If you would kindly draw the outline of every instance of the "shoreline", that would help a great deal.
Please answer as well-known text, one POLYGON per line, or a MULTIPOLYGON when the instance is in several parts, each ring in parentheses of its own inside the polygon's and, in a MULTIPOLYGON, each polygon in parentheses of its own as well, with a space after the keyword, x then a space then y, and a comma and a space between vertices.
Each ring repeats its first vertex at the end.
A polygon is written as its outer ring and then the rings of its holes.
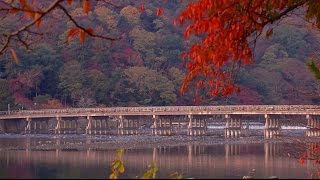
POLYGON ((320 142, 320 137, 307 137, 303 135, 303 131, 297 130, 292 131, 286 130, 282 130, 283 134, 277 137, 268 139, 264 138, 261 130, 254 130, 251 136, 235 138, 225 138, 221 133, 212 135, 200 136, 177 135, 169 136, 136 135, 128 135, 124 136, 114 135, 94 135, 88 136, 84 134, 74 135, 31 135, 9 134, 0 134, 0 142, 1 146, 0 150, 23 150, 27 149, 37 151, 46 151, 59 149, 62 150, 68 150, 81 151, 90 149, 91 150, 106 150, 129 149, 139 149, 144 148, 165 147, 182 146, 191 145, 201 145, 205 146, 231 144, 245 144, 268 143, 270 142, 275 143, 315 143, 320 142))

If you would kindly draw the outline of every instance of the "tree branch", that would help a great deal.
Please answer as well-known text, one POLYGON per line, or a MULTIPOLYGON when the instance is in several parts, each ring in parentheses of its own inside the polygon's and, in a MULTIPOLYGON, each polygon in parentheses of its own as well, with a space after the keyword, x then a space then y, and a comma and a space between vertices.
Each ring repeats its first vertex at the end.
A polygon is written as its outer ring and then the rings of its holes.
POLYGON ((61 2, 63 2, 63 0, 55 0, 48 8, 44 10, 42 14, 36 18, 31 21, 31 22, 17 30, 9 34, 4 34, 5 38, 6 36, 4 44, 1 48, 0 51, 0 55, 2 55, 3 54, 5 50, 8 46, 11 40, 14 36, 17 36, 22 32, 26 30, 32 26, 38 21, 40 20, 47 14, 51 11, 61 2))
MULTIPOLYGON (((4 38, 2 47, 0 49, 0 54, 1 56, 9 45, 12 39, 15 37, 28 49, 28 45, 19 35, 21 32, 26 31, 26 32, 35 34, 40 35, 40 33, 36 33, 29 30, 29 28, 33 26, 39 21, 46 15, 50 13, 53 9, 60 8, 67 16, 72 23, 78 28, 82 30, 92 37, 95 37, 112 41, 119 40, 123 37, 119 36, 118 38, 104 36, 96 34, 93 33, 84 27, 79 24, 70 14, 66 8, 62 5, 60 3, 65 1, 63 0, 56 0, 50 4, 48 8, 42 11, 19 8, 20 7, 15 7, 10 4, 5 4, 10 8, 1 8, 0 11, 7 11, 7 13, 9 13, 11 9, 12 10, 35 13, 39 14, 39 16, 35 18, 30 22, 24 26, 15 31, 11 33, 5 34, 3 34, 4 38)), ((104 1, 104 2, 110 5, 114 6, 118 8, 122 8, 119 6, 109 1, 104 1)))
POLYGON ((264 27, 265 25, 270 23, 272 24, 276 21, 280 19, 284 16, 285 16, 289 13, 296 9, 297 8, 306 4, 309 0, 305 0, 301 1, 298 3, 294 5, 289 7, 278 15, 274 17, 271 19, 270 19, 263 24, 264 27))
POLYGON ((56 5, 64 12, 72 23, 78 28, 82 30, 92 37, 97 37, 103 39, 109 40, 112 41, 119 40, 122 38, 120 37, 116 38, 103 36, 102 35, 94 34, 86 29, 86 28, 78 24, 78 23, 68 12, 61 4, 56 5))

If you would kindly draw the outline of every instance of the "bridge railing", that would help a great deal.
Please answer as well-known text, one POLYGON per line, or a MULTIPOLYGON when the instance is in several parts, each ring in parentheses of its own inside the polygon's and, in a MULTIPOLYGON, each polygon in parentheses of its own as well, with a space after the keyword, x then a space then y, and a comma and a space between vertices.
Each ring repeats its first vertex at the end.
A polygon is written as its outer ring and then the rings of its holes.
POLYGON ((141 107, 118 107, 96 108, 77 108, 55 109, 49 109, 31 110, 7 111, 0 111, 0 116, 17 115, 26 115, 31 114, 29 115, 40 114, 64 114, 87 113, 93 113, 124 112, 122 113, 131 112, 164 112, 162 111, 171 112, 200 112, 208 111, 206 112, 215 111, 267 111, 265 112, 272 111, 301 111, 316 110, 320 110, 320 106, 316 105, 235 105, 223 106, 218 106, 163 106, 141 107))

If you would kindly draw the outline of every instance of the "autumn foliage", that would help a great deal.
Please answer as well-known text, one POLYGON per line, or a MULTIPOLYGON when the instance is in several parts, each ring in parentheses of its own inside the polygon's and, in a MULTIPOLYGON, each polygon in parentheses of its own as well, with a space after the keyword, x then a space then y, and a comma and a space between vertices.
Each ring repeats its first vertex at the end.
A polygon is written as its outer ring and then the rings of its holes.
MULTIPOLYGON (((190 2, 177 19, 181 25, 188 24, 185 29, 184 35, 186 39, 193 35, 199 37, 202 41, 193 43, 191 48, 183 54, 183 58, 187 60, 186 65, 188 72, 181 89, 182 93, 186 91, 193 80, 197 81, 197 92, 203 87, 212 96, 220 95, 225 96, 241 90, 235 85, 233 80, 237 74, 237 69, 243 65, 249 64, 253 64, 253 50, 256 40, 262 33, 267 24, 271 24, 296 9, 303 6, 307 7, 306 17, 310 20, 317 18, 316 22, 319 26, 318 9, 320 1, 294 0, 223 0, 219 1, 205 0, 200 0, 196 2, 190 2)), ((265 32, 267 36, 272 35, 273 29, 269 29, 265 32)))
MULTIPOLYGON (((168 45, 170 40, 174 41, 173 45, 180 43, 181 39, 171 37, 164 40, 156 37, 168 34, 168 28, 161 28, 165 25, 172 22, 170 15, 169 8, 164 8, 169 1, 163 1, 148 3, 144 0, 134 1, 125 1, 121 7, 117 1, 63 0, 42 1, 24 0, 8 0, 0 2, 2 14, 6 16, 17 16, 22 19, 21 26, 3 34, 0 50, 0 54, 7 52, 17 65, 22 62, 19 58, 20 49, 11 45, 16 42, 27 50, 32 42, 23 35, 27 33, 31 37, 49 26, 44 20, 54 21, 56 17, 51 19, 46 17, 57 16, 63 17, 66 21, 57 25, 56 29, 64 39, 62 58, 66 59, 76 51, 76 42, 80 42, 79 46, 88 47, 93 43, 88 37, 95 37, 109 41, 119 41, 118 45, 111 43, 113 47, 120 47, 118 52, 111 52, 112 62, 110 67, 127 68, 132 65, 147 66, 158 73, 163 74, 162 70, 169 67, 171 62, 179 58, 172 55, 185 48, 189 49, 180 55, 184 58, 187 74, 184 79, 180 91, 183 95, 189 90, 196 90, 196 101, 203 100, 207 95, 219 97, 230 95, 243 89, 243 97, 252 96, 251 89, 255 91, 253 87, 246 89, 235 82, 239 74, 239 69, 245 65, 253 63, 253 54, 257 39, 262 33, 269 37, 273 35, 273 27, 269 25, 278 21, 297 10, 302 11, 306 19, 315 25, 319 25, 318 10, 320 5, 320 1, 312 0, 209 0, 174 2, 174 6, 180 3, 183 8, 174 23, 181 25, 186 39, 185 47, 173 49, 161 47, 160 43, 168 45), (127 29, 116 35, 112 34, 108 37, 109 32, 116 32, 120 29, 127 29), (62 28, 68 28, 61 31, 60 25, 67 22, 69 23, 62 28), (101 26, 93 23, 100 22, 107 24, 101 26), (95 16, 100 17, 95 22, 95 16), (99 3, 105 3, 103 7, 99 3), (162 56, 161 53, 169 56, 162 56)), ((89 55, 89 50, 84 48, 76 58, 89 60, 90 68, 94 67, 102 71, 101 61, 108 58, 106 51, 102 51, 95 57, 94 53, 89 55)), ((30 87, 23 87, 29 91, 36 91, 39 84, 35 83, 30 87)), ((165 81, 169 80, 176 83, 175 77, 161 78, 165 81)), ((163 93, 170 99, 176 99, 171 93, 163 93)), ((251 101, 259 103, 259 98, 261 94, 256 94, 256 98, 251 101)), ((100 79, 108 79, 102 76, 112 76, 104 71, 100 79)), ((176 91, 171 82, 170 88, 176 91)), ((184 67, 178 70, 185 71, 184 67)), ((30 93, 30 97, 35 95, 30 93)))

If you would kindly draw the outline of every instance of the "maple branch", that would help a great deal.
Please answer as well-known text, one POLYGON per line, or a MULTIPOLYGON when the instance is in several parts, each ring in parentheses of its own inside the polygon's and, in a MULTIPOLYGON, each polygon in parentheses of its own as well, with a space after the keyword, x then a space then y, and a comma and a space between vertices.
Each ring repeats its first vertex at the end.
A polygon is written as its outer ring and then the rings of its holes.
POLYGON ((95 37, 108 40, 112 41, 119 40, 122 38, 120 37, 116 38, 108 37, 96 34, 94 34, 90 31, 84 27, 80 25, 79 24, 69 13, 61 4, 56 5, 64 12, 72 23, 78 28, 82 30, 88 34, 89 36, 94 37, 95 37))
POLYGON ((44 14, 46 12, 34 10, 28 9, 19 8, 12 6, 9 7, 11 8, 0 8, 0 11, 6 11, 7 13, 13 10, 25 12, 36 13, 40 14, 44 14))
MULTIPOLYGON (((54 2, 50 4, 48 8, 42 11, 27 9, 17 7, 10 5, 12 4, 5 3, 3 3, 9 7, 7 8, 1 8, 0 11, 5 11, 8 13, 12 10, 34 13, 40 14, 39 15, 39 16, 35 18, 29 23, 15 31, 11 33, 6 34, 8 33, 3 34, 4 38, 5 38, 3 41, 3 45, 0 49, 0 55, 3 54, 6 49, 9 45, 12 39, 12 38, 17 37, 18 40, 28 49, 29 49, 29 45, 18 35, 25 30, 26 32, 38 35, 44 35, 41 33, 33 32, 29 30, 29 28, 36 24, 39 21, 47 14, 48 14, 54 9, 58 7, 59 8, 64 12, 72 23, 78 28, 82 30, 92 37, 95 37, 112 41, 119 40, 122 38, 121 36, 117 38, 104 36, 96 34, 94 34, 90 31, 84 27, 79 24, 70 14, 66 8, 60 4, 60 3, 64 1, 65 0, 55 0, 54 2)), ((103 2, 113 6, 117 8, 121 8, 121 6, 117 5, 114 3, 106 0, 102 0, 103 2)))
POLYGON ((0 11, 9 11, 7 12, 14 11, 19 11, 26 12, 37 13, 41 14, 44 12, 40 11, 34 10, 27 8, 23 8, 17 7, 12 5, 11 3, 2 1, 1 3, 5 5, 3 6, 7 6, 7 8, 1 8, 0 11))
MULTIPOLYGON (((5 38, 6 36, 4 44, 1 48, 0 51, 0 55, 3 54, 3 53, 7 47, 8 47, 10 42, 13 37, 18 36, 21 32, 25 31, 32 26, 42 19, 45 15, 52 11, 60 2, 64 2, 61 0, 55 0, 49 7, 42 12, 39 16, 34 19, 29 23, 17 30, 13 32, 8 34, 4 34, 5 38)), ((18 38, 19 40, 19 37, 18 38)))
MULTIPOLYGON (((271 18, 268 18, 262 14, 258 14, 257 12, 253 11, 253 15, 254 14, 262 18, 266 19, 266 21, 262 23, 256 22, 250 15, 249 9, 247 9, 247 12, 249 15, 250 20, 255 24, 261 25, 262 29, 268 24, 273 24, 273 23, 278 21, 279 20, 283 17, 288 15, 288 13, 293 12, 293 11, 307 3, 310 0, 303 0, 298 3, 294 5, 289 7, 280 13, 276 16, 271 18)), ((251 33, 256 32, 257 32, 253 41, 253 49, 255 49, 256 44, 257 40, 261 35, 263 31, 257 31, 257 29, 255 29, 251 30, 251 33)))
POLYGON ((301 6, 305 5, 308 1, 311 1, 309 0, 303 0, 296 4, 287 8, 287 9, 280 13, 276 16, 271 18, 262 25, 265 26, 265 25, 270 23, 272 24, 276 21, 280 19, 284 16, 287 16, 288 14, 289 13, 301 6))
POLYGON ((29 49, 29 47, 27 43, 21 38, 19 34, 17 36, 19 41, 25 46, 28 51, 29 49))

